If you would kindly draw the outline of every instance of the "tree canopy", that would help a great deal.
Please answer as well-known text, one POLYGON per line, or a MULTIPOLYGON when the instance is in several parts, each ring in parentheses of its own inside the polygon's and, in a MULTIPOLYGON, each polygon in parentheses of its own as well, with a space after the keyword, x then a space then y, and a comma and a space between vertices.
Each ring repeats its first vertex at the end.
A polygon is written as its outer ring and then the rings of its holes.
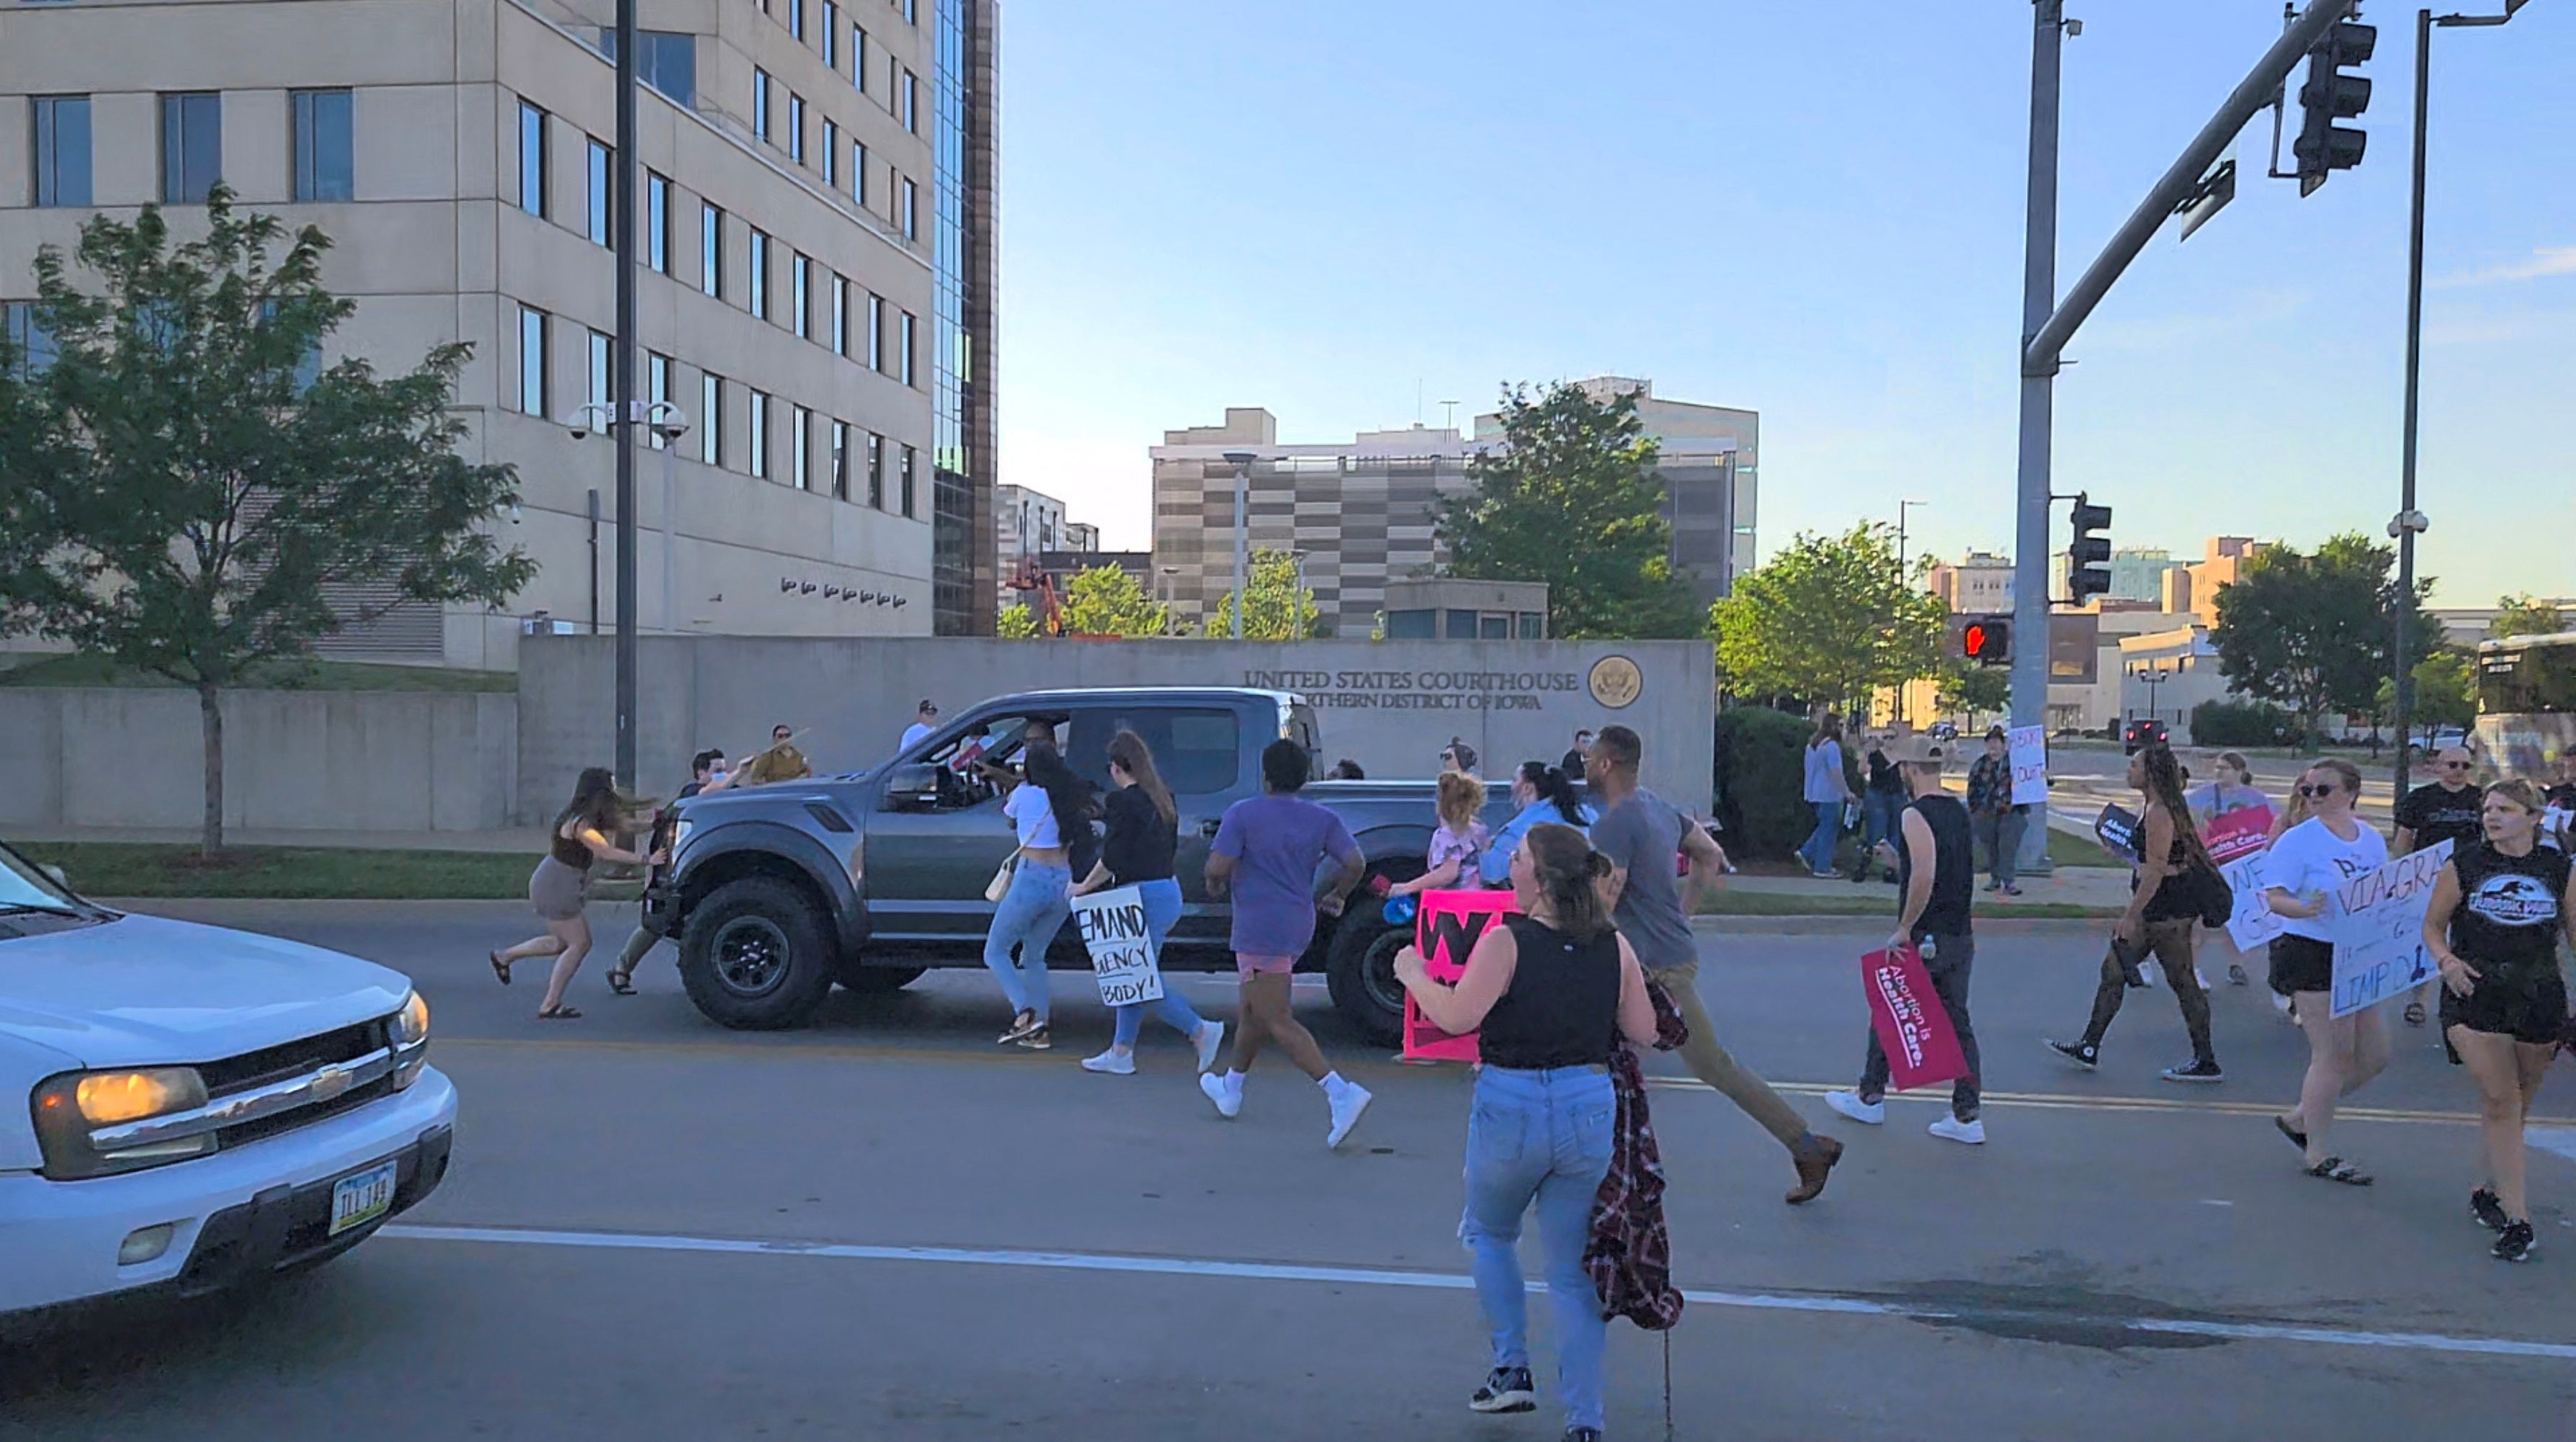
MULTIPOLYGON (((1297 565, 1291 552, 1256 548, 1248 555, 1247 600, 1244 609, 1243 639, 1284 640, 1317 635, 1323 624, 1313 592, 1298 585, 1297 565)), ((1202 634, 1215 640, 1232 638, 1235 597, 1229 590, 1209 613, 1202 634)))
POLYGON ((1644 434, 1633 394, 1601 402, 1573 384, 1558 383, 1532 398, 1526 386, 1507 387, 1502 396, 1503 443, 1470 463, 1471 492, 1444 500, 1435 511, 1436 535, 1445 553, 1445 574, 1465 578, 1546 582, 1550 588, 1551 635, 1567 639, 1681 637, 1695 633, 1688 586, 1673 571, 1665 486, 1657 471, 1658 444, 1644 434))
MULTIPOLYGON (((2297 718, 2302 734, 2313 742, 2319 720, 2330 711, 2366 712, 2375 708, 2380 680, 2391 670, 2395 607, 2401 602, 2392 576, 2394 550, 2354 532, 2332 537, 2310 554, 2275 544, 2255 554, 2238 581, 2218 589, 2213 637, 2223 672, 2237 691, 2284 706, 2297 718)), ((2441 629, 2421 605, 2432 584, 2428 578, 2405 603, 2415 607, 2409 629, 2418 637, 2438 637, 2441 629)))
POLYGON ((2569 629, 2569 621, 2554 604, 2536 600, 2527 593, 2499 597, 2497 615, 2489 622, 2488 633, 2491 638, 2501 639, 2524 635, 2552 634, 2569 629))
POLYGON ((323 288, 320 271, 329 238, 308 226, 289 239, 276 216, 238 214, 220 187, 209 199, 203 238, 177 243, 157 206, 128 222, 104 215, 84 223, 72 265, 50 245, 37 254, 34 323, 49 341, 40 364, 0 356, 0 526, 0 620, 197 690, 206 739, 204 846, 219 850, 222 838, 221 689, 240 683, 248 669, 309 655, 313 640, 373 615, 335 612, 325 589, 339 583, 388 583, 398 601, 505 603, 534 573, 524 554, 500 547, 482 527, 517 497, 510 467, 471 464, 456 452, 467 427, 449 408, 468 347, 438 345, 412 373, 382 378, 363 358, 316 366, 323 342, 355 309, 323 288))
POLYGON ((1895 686, 1940 672, 1947 611, 1940 599, 1908 583, 1897 558, 1893 528, 1866 522, 1836 537, 1801 532, 1791 545, 1736 581, 1731 595, 1716 602, 1709 614, 1719 677, 1737 695, 1789 697, 1846 711, 1882 686, 1895 686))

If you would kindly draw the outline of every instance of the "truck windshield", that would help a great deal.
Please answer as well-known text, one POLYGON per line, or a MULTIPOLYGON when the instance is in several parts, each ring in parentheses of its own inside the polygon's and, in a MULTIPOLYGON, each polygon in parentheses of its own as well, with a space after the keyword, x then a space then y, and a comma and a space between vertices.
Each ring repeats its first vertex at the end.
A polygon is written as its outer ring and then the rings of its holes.
POLYGON ((75 898, 34 865, 5 847, 0 847, 0 911, 25 908, 82 915, 82 908, 75 898))

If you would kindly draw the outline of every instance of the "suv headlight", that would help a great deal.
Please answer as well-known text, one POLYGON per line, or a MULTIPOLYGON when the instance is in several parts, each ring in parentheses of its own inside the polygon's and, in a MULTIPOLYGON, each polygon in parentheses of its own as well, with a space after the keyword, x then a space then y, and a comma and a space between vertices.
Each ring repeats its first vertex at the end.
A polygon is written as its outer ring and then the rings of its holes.
POLYGON ((674 821, 669 846, 671 853, 675 856, 684 846, 695 828, 694 820, 682 815, 674 821))
POLYGON ((388 1041, 394 1052, 395 1066, 391 1079, 393 1088, 399 1090, 407 1087, 417 1079, 426 1062, 430 1029, 430 1012, 425 1000, 416 990, 407 995, 402 1005, 387 1021, 388 1041))
POLYGON ((95 1131, 197 1110, 208 1104, 203 1078, 192 1068, 152 1068, 64 1074, 38 1085, 30 1101, 34 1125, 44 1159, 44 1175, 55 1180, 78 1179, 134 1170, 215 1151, 219 1140, 213 1132, 103 1151, 94 1140, 95 1131))

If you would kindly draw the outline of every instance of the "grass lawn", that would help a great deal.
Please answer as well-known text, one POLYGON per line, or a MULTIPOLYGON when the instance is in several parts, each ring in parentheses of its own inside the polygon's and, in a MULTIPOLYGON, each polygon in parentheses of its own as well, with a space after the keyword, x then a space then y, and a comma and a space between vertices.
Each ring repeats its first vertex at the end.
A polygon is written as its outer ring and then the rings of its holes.
MULTIPOLYGON (((233 847, 212 865, 202 860, 194 846, 117 843, 29 843, 16 848, 37 862, 61 867, 76 890, 94 897, 145 898, 384 899, 522 899, 536 858, 509 853, 233 847)), ((607 900, 617 893, 602 885, 593 894, 607 900)))
MULTIPOLYGON (((315 660, 277 665, 256 671, 237 688, 343 691, 428 691, 452 693, 516 692, 517 673, 315 660)), ((166 679, 119 665, 97 655, 59 655, 14 668, 0 669, 0 685, 34 687, 115 687, 164 688, 176 685, 166 679)))
POLYGON ((2073 834, 2051 827, 2048 838, 2048 856, 2053 866, 2103 867, 2127 870, 2129 863, 2111 854, 2090 837, 2073 834))

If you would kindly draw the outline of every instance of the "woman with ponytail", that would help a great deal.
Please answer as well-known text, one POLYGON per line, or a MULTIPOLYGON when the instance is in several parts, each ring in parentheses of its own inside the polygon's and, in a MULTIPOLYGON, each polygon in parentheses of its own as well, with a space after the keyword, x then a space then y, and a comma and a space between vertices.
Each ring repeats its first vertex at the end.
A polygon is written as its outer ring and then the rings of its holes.
POLYGON ((1455 986, 1431 979, 1419 951, 1407 946, 1396 959, 1396 973, 1429 1021, 1454 1035, 1480 1030, 1481 1056, 1466 1147, 1466 1206, 1460 1234, 1471 1250, 1478 1301, 1493 1340, 1492 1371, 1468 1403, 1479 1413, 1527 1411, 1535 1400, 1526 1339, 1526 1291, 1517 1248, 1525 1214, 1535 1204, 1556 1322, 1567 1438, 1598 1438, 1603 1424, 1603 1355, 1606 1333, 1600 1295, 1583 1262, 1596 1197, 1610 1166, 1617 1112, 1609 1062, 1623 1039, 1642 1048, 1657 1041, 1656 1015, 1636 953, 1613 928, 1599 888, 1613 869, 1571 825, 1534 825, 1511 853, 1509 875, 1520 912, 1482 934, 1455 986))
POLYGON ((1581 800, 1571 777, 1563 770, 1533 759, 1520 764, 1510 792, 1517 811, 1485 849, 1478 868, 1485 885, 1497 887, 1508 884, 1511 861, 1522 839, 1536 825, 1552 823, 1570 827, 1587 835, 1598 814, 1581 800))

